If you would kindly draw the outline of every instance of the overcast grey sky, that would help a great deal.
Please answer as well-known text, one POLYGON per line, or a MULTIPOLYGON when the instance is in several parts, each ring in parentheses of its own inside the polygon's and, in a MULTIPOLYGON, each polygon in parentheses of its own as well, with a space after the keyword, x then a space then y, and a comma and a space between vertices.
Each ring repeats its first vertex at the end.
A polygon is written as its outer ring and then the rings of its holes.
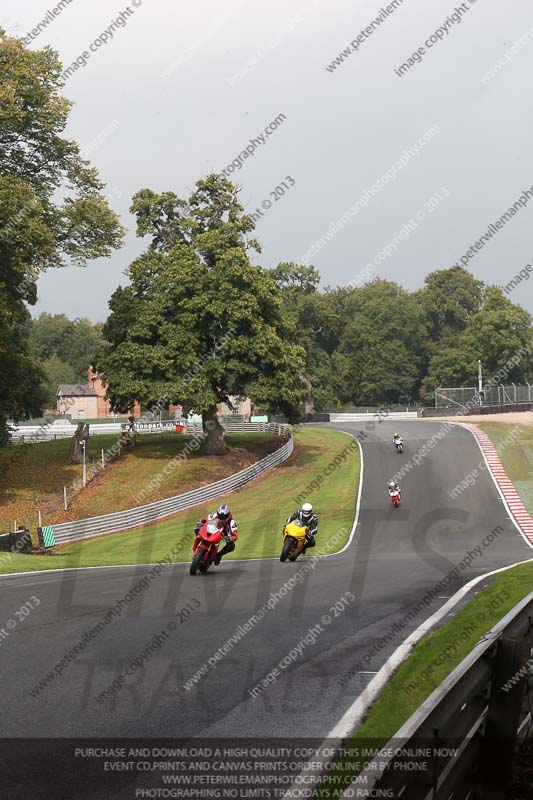
MULTIPOLYGON (((224 169, 279 116, 278 127, 233 168, 232 178, 242 187, 241 200, 250 213, 260 208, 256 232, 264 250, 257 260, 265 266, 305 257, 320 270, 324 285, 359 283, 367 276, 394 279, 408 289, 418 288, 429 271, 449 266, 462 258, 478 279, 504 286, 533 260, 533 199, 522 194, 533 187, 532 123, 533 9, 529 0, 464 0, 389 0, 335 0, 274 0, 261 4, 241 0, 181 2, 171 0, 76 0, 71 1, 28 46, 36 49, 48 43, 59 51, 65 70, 86 50, 87 62, 69 77, 64 93, 75 102, 67 133, 86 149, 106 184, 111 201, 129 232, 124 248, 86 267, 48 271, 39 281, 39 301, 32 313, 49 312, 105 320, 110 293, 127 278, 121 273, 143 248, 128 210, 133 193, 143 187, 187 195, 194 182, 207 173, 224 169), (522 196, 522 207, 503 224, 488 230, 522 196), (90 46, 123 13, 124 25, 108 32, 108 42, 90 46), (326 69, 345 50, 352 50, 335 68, 326 69), (465 253, 486 233, 488 238, 466 257, 465 253)), ((2 0, 0 22, 12 35, 26 36, 59 4, 53 0, 2 0)), ((508 296, 533 312, 533 282, 522 281, 508 296)))

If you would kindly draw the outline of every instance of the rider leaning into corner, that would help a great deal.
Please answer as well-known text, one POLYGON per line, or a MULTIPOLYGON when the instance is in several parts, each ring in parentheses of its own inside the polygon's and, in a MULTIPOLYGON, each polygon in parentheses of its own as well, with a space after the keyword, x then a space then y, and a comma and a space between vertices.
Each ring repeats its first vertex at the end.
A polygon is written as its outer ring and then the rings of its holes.
POLYGON ((402 436, 398 433, 396 431, 393 435, 393 443, 396 445, 403 441, 402 438, 402 436))
POLYGON ((238 528, 228 505, 224 503, 219 506, 216 511, 209 514, 206 518, 202 518, 195 526, 194 531, 196 535, 205 522, 210 521, 218 522, 223 530, 223 537, 226 543, 224 547, 218 552, 214 560, 214 565, 218 566, 223 556, 235 549, 235 543, 238 537, 238 528))
POLYGON ((303 554, 308 547, 314 547, 316 543, 314 536, 318 531, 318 517, 313 511, 313 506, 309 503, 304 503, 301 508, 298 509, 289 516, 286 521, 286 524, 296 521, 302 525, 307 527, 306 536, 306 541, 302 551, 303 554))

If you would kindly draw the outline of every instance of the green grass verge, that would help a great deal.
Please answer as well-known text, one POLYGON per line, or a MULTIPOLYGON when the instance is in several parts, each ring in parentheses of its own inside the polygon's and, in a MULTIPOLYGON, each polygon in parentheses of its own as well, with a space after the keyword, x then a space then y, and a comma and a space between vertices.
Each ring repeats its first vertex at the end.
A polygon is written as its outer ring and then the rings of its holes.
POLYGON ((476 423, 489 437, 498 450, 501 461, 528 511, 533 515, 533 427, 517 423, 512 424, 501 422, 476 423))
MULTIPOLYGON (((223 478, 260 459, 277 446, 275 438, 271 433, 250 432, 227 435, 228 452, 215 460, 193 451, 187 459, 179 462, 177 469, 165 474, 163 469, 185 447, 192 437, 173 433, 138 435, 134 448, 106 466, 105 471, 97 473, 83 490, 75 492, 70 487, 76 481, 81 489, 82 466, 68 464, 71 439, 65 439, 28 445, 0 448, 0 475, 6 470, 0 481, 0 531, 12 530, 14 521, 34 530, 38 523, 37 509, 41 509, 43 524, 51 524, 128 509, 144 503, 156 501, 223 478), (138 499, 138 493, 152 482, 152 488, 146 499, 138 499), (63 506, 63 486, 67 486, 69 509, 65 512, 63 506)), ((117 434, 102 434, 88 439, 87 464, 89 475, 92 466, 99 463, 102 451, 106 452, 117 443, 117 434)))
MULTIPOLYGON (((411 654, 399 667, 372 706, 366 718, 362 724, 346 743, 346 747, 383 747, 431 694, 468 654, 483 635, 533 589, 533 563, 526 563, 513 568, 490 579, 492 583, 483 590, 452 619, 416 644, 411 654)), ((358 774, 351 768, 343 769, 343 761, 339 758, 332 773, 338 776, 336 786, 329 789, 327 779, 320 787, 320 798, 338 798, 351 782, 348 777, 344 783, 339 776, 358 774)))
MULTIPOLYGON (((323 481, 308 499, 313 503, 320 520, 319 535, 313 553, 318 555, 338 551, 346 541, 353 524, 355 501, 359 484, 360 464, 359 450, 354 440, 337 431, 313 428, 297 433, 295 453, 290 460, 253 484, 227 497, 239 527, 239 538, 236 550, 226 558, 256 558, 278 556, 281 549, 281 530, 287 515, 299 505, 296 499, 318 476, 323 476, 323 481), (332 461, 344 451, 345 459, 331 472, 332 461), (333 544, 327 542, 343 527, 347 532, 333 544)), ((0 573, 56 568, 146 563, 156 562, 168 554, 171 547, 182 541, 186 544, 174 561, 189 561, 191 557, 192 529, 195 521, 218 504, 217 500, 138 530, 101 537, 59 548, 51 556, 11 556, 5 564, 0 557, 0 573)))

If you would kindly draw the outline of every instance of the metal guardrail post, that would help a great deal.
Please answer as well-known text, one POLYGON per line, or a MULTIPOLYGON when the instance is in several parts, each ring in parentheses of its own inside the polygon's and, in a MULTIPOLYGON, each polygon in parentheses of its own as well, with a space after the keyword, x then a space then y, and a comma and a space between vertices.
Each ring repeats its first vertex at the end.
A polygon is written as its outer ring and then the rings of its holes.
POLYGON ((528 639, 499 638, 497 642, 497 649, 493 664, 492 684, 486 721, 480 756, 479 796, 486 800, 507 800, 510 785, 523 695, 528 676, 522 676, 507 692, 503 688, 512 677, 517 675, 528 661, 531 646, 528 639))

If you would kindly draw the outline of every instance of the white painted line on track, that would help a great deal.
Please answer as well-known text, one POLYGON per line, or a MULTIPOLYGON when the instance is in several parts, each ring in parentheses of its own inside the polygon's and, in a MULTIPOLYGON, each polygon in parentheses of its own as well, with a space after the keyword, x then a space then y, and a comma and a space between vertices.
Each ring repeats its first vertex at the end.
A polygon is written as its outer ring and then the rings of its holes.
POLYGON ((358 444, 360 455, 360 466, 359 485, 354 522, 347 542, 341 550, 333 554, 326 555, 325 557, 329 557, 339 555, 345 551, 350 545, 353 540, 358 523, 360 510, 363 483, 364 465, 363 451, 359 440, 352 434, 348 433, 345 431, 338 431, 352 437, 358 444))

